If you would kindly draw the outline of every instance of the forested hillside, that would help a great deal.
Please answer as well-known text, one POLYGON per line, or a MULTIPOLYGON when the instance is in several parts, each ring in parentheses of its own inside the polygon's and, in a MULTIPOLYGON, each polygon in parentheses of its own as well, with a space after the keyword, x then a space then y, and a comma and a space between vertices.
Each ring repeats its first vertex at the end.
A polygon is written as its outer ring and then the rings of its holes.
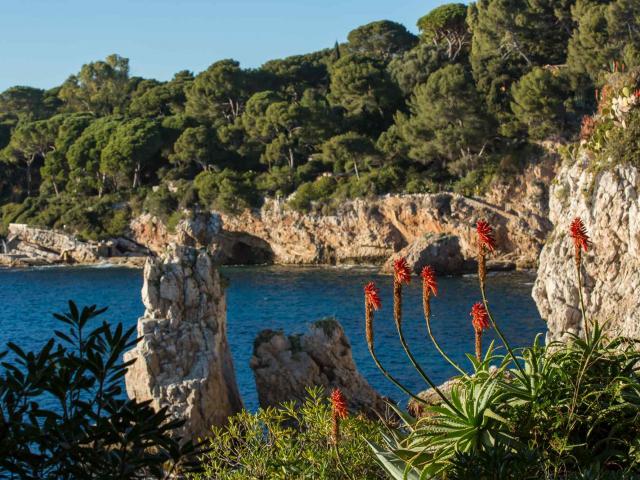
POLYGON ((243 69, 234 59, 218 60, 202 73, 180 71, 168 82, 129 76, 129 60, 116 55, 86 64, 61 85, 46 91, 24 86, 11 87, 0 94, 0 201, 3 227, 14 221, 69 230, 91 239, 123 234, 132 216, 147 210, 173 225, 186 209, 217 209, 232 211, 259 205, 265 196, 283 196, 291 208, 306 209, 355 197, 394 192, 427 192, 449 189, 475 194, 495 175, 516 175, 534 155, 537 143, 545 139, 571 141, 578 136, 583 119, 594 112, 606 73, 640 65, 640 3, 636 0, 480 0, 472 5, 450 4, 439 7, 417 20, 418 37, 401 25, 387 20, 360 26, 349 33, 348 41, 318 52, 270 61, 256 69, 243 69))

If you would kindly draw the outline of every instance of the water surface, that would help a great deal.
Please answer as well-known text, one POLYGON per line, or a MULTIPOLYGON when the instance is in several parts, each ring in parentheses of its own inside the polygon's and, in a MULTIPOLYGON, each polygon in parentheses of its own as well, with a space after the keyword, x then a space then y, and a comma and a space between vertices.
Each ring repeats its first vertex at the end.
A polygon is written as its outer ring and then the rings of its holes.
MULTIPOLYGON (((406 359, 398 342, 392 318, 390 277, 377 275, 375 270, 363 268, 295 268, 275 267, 225 267, 222 274, 227 278, 228 334, 240 391, 247 408, 256 409, 257 403, 254 379, 249 365, 254 339, 259 331, 266 328, 284 330, 287 334, 304 332, 312 321, 326 317, 335 317, 343 326, 352 345, 354 359, 360 371, 379 392, 397 400, 404 400, 404 396, 379 373, 369 355, 364 337, 362 286, 371 279, 380 286, 383 308, 376 314, 376 344, 381 362, 399 379, 416 391, 424 389, 425 385, 406 359)), ((66 311, 66 301, 71 298, 80 306, 87 305, 110 306, 104 318, 111 322, 121 322, 128 326, 134 325, 144 310, 140 297, 142 270, 122 268, 56 268, 23 270, 0 270, 0 346, 11 340, 25 349, 38 349, 60 326, 51 313, 66 311)), ((441 344, 454 360, 465 363, 465 352, 473 352, 474 338, 469 315, 470 306, 480 298, 475 277, 443 277, 439 281, 439 294, 432 304, 434 330, 441 344)), ((503 326, 504 332, 516 347, 528 344, 546 328, 537 311, 530 294, 534 278, 531 273, 516 272, 490 275, 488 292, 496 318, 503 326)), ((440 357, 429 342, 422 314, 421 289, 417 278, 405 291, 404 320, 407 340, 427 371, 436 382, 444 381, 455 373, 440 357)), ((485 334, 487 344, 493 337, 493 332, 485 334)))

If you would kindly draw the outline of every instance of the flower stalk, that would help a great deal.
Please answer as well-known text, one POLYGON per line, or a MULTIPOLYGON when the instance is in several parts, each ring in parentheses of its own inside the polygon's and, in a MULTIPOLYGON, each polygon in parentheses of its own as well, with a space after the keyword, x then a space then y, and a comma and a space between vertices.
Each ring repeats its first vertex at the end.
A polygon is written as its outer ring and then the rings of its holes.
POLYGON ((331 439, 333 444, 336 445, 340 442, 340 421, 347 418, 348 414, 348 409, 346 400, 342 392, 339 388, 335 388, 332 392, 330 397, 332 409, 332 434, 331 439))
POLYGON ((581 313, 584 325, 586 338, 588 339, 590 334, 589 325, 586 315, 583 292, 582 265, 582 251, 587 252, 591 242, 583 222, 578 216, 572 222, 570 226, 569 232, 574 244, 574 260, 576 269, 578 284, 578 289, 581 313))
POLYGON ((381 301, 379 295, 379 291, 374 282, 370 282, 364 287, 365 299, 365 322, 366 340, 370 354, 378 368, 386 378, 402 391, 409 396, 422 404, 427 405, 426 401, 413 393, 388 372, 383 366, 379 360, 375 352, 374 333, 374 312, 378 310, 381 306, 381 301))
POLYGON ((421 270, 422 287, 423 311, 427 327, 427 330, 431 340, 435 347, 442 357, 446 360, 459 372, 466 377, 467 375, 465 371, 446 354, 437 341, 432 331, 431 324, 431 306, 430 304, 431 296, 437 296, 438 290, 437 281, 435 271, 431 266, 427 265, 421 270))
POLYGON ((475 348, 476 358, 478 362, 482 362, 482 339, 483 331, 490 328, 488 313, 483 303, 479 302, 474 304, 471 311, 472 323, 475 333, 475 348))
POLYGON ((486 294, 486 256, 488 252, 494 252, 496 248, 496 243, 493 228, 485 220, 479 220, 476 225, 478 244, 478 275, 483 305, 491 325, 494 329, 507 350, 509 355, 522 375, 526 375, 522 367, 518 361, 509 343, 493 317, 490 309, 486 294))
POLYGON ((425 381, 449 407, 455 411, 459 411, 441 391, 435 383, 429 377, 415 358, 408 345, 405 338, 402 327, 402 288, 403 284, 409 284, 411 277, 410 270, 405 259, 401 258, 394 262, 394 282, 393 286, 394 296, 394 318, 400 342, 407 356, 414 367, 425 381))

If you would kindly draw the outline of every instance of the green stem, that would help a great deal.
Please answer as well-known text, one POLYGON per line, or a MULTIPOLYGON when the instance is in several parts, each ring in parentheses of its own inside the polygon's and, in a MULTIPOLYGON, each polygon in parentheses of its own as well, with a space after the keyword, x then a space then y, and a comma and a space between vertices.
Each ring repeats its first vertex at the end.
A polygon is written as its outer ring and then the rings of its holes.
POLYGON ((371 345, 369 349, 371 355, 379 370, 384 374, 386 378, 390 381, 406 394, 408 395, 417 401, 425 405, 429 405, 428 402, 414 394, 405 387, 398 381, 382 366, 377 357, 371 345))
POLYGON ((589 329, 584 302, 583 291, 582 275, 581 270, 581 255, 576 262, 576 266, 578 282, 578 287, 581 312, 582 317, 584 324, 586 341, 589 341, 589 329))
POLYGON ((468 374, 456 363, 445 353, 436 340, 432 332, 430 319, 428 316, 426 320, 428 333, 430 337, 432 342, 439 353, 459 372, 465 377, 468 377, 468 374))
POLYGON ((484 284, 483 286, 482 281, 480 287, 483 303, 489 317, 491 323, 496 332, 508 351, 516 366, 522 375, 526 378, 526 374, 521 366, 518 361, 510 346, 510 345, 495 321, 491 313, 486 296, 484 284))
POLYGON ((396 323, 397 329, 399 335, 400 341, 407 356, 410 360, 414 367, 435 392, 440 396, 444 403, 448 405, 452 410, 459 414, 462 414, 441 391, 438 387, 428 376, 421 367, 411 352, 407 344, 400 325, 397 321, 396 323))

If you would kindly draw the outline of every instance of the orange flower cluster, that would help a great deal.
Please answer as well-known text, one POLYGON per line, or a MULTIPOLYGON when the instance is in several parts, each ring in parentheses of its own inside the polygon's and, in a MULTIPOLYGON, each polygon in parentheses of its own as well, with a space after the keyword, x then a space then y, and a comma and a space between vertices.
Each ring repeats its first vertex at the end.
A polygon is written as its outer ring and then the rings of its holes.
POLYGON ((332 392, 330 398, 332 409, 332 440, 335 445, 340 441, 340 420, 348 417, 348 409, 346 399, 339 388, 335 388, 332 392))
POLYGON ((493 252, 496 247, 496 243, 493 230, 489 223, 484 220, 479 220, 476 225, 476 229, 478 237, 479 244, 481 249, 485 247, 488 251, 493 252))
POLYGON ((399 284, 409 284, 411 279, 411 272, 407 262, 405 258, 400 258, 394 261, 394 280, 399 284))
POLYGON ((593 117, 589 115, 585 115, 582 120, 580 134, 580 140, 589 140, 595 131, 596 123, 593 117))
POLYGON ((577 253, 581 250, 588 251, 589 246, 591 242, 586 230, 586 228, 581 218, 577 217, 571 222, 570 228, 570 236, 572 237, 577 253))
POLYGON ((489 319, 488 313, 483 303, 477 302, 473 306, 470 314, 472 318, 472 323, 474 328, 477 333, 490 328, 489 319))
POLYGON ((348 408, 346 400, 343 394, 339 388, 335 388, 331 394, 331 399, 332 411, 334 415, 341 419, 347 418, 348 414, 348 408))
POLYGON ((435 271, 431 266, 427 265, 422 269, 421 274, 423 281, 424 288, 426 293, 431 293, 435 296, 437 296, 438 289, 437 284, 436 275, 435 271))
POLYGON ((381 309, 381 300, 379 296, 379 290, 376 286, 374 282, 370 282, 364 287, 365 297, 365 303, 369 306, 375 310, 381 309))

